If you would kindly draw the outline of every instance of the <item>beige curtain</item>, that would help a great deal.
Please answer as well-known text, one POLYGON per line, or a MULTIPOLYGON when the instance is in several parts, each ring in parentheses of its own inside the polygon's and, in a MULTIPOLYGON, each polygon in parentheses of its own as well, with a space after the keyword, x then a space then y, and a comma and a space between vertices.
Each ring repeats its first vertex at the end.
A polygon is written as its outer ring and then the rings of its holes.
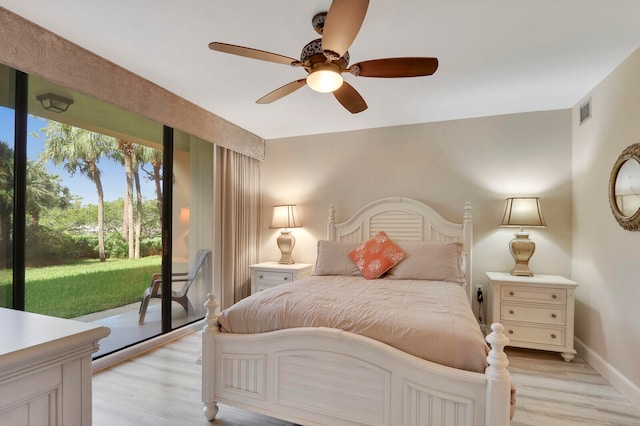
POLYGON ((220 255, 221 265, 222 294, 220 299, 222 310, 250 294, 250 265, 258 262, 260 215, 260 161, 222 147, 218 146, 217 158, 220 181, 221 203, 221 251, 220 255))

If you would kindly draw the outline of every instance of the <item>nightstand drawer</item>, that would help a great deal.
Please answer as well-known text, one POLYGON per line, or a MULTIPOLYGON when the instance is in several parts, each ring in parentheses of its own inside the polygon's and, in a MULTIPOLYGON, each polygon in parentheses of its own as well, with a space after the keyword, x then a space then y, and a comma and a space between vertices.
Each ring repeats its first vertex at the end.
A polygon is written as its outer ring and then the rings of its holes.
POLYGON ((565 325, 566 319, 566 312, 563 306, 529 306, 512 303, 503 303, 501 306, 501 321, 517 321, 556 325, 565 325))
POLYGON ((502 301, 513 301, 539 303, 565 305, 566 303, 566 289, 517 286, 503 286, 501 294, 502 301))
POLYGON ((276 286, 289 283, 310 275, 313 265, 304 263, 286 264, 281 264, 273 262, 263 262, 263 263, 251 265, 249 267, 251 271, 251 294, 276 286))
POLYGON ((284 283, 293 282, 293 272, 283 272, 261 271, 257 271, 256 284, 258 287, 264 285, 270 286, 279 285, 284 283))
POLYGON ((510 340, 513 346, 520 346, 517 342, 564 346, 565 344, 565 332, 564 328, 560 329, 510 324, 508 323, 504 323, 505 333, 510 340))
POLYGON ((272 288, 278 286, 274 284, 257 284, 256 287, 256 291, 260 292, 261 291, 272 288))

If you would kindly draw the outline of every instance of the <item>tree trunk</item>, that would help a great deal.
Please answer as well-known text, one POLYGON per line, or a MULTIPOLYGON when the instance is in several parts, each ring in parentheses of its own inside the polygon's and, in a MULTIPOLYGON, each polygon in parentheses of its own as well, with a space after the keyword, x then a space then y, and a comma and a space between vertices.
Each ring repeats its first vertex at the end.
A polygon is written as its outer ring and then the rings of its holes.
POLYGON ((162 162, 152 161, 153 173, 154 180, 156 189, 157 201, 157 206, 161 224, 163 220, 163 210, 162 206, 163 202, 162 185, 161 187, 162 181, 161 174, 162 162))
POLYGON ((141 234, 142 212, 142 199, 140 179, 137 164, 135 168, 133 168, 134 172, 134 176, 136 195, 136 211, 135 234, 135 259, 140 259, 140 242, 141 234))
POLYGON ((98 198, 98 246, 99 256, 100 262, 105 262, 106 260, 104 241, 104 197, 103 188, 101 182, 100 176, 95 163, 90 163, 89 166, 91 175, 96 187, 98 198))
POLYGON ((123 202, 122 224, 121 235, 124 241, 128 241, 129 221, 130 201, 129 203, 130 195, 128 192, 128 185, 125 190, 125 194, 123 202))
POLYGON ((134 242, 135 236, 133 231, 134 227, 133 214, 133 143, 118 138, 118 144, 124 155, 124 163, 126 178, 126 185, 123 212, 123 224, 122 233, 123 239, 128 242, 128 258, 131 259, 137 258, 134 251, 134 242))
POLYGON ((2 261, 1 268, 12 269, 12 255, 11 257, 12 242, 10 236, 9 225, 11 218, 10 214, 3 212, 0 215, 0 260, 2 261))

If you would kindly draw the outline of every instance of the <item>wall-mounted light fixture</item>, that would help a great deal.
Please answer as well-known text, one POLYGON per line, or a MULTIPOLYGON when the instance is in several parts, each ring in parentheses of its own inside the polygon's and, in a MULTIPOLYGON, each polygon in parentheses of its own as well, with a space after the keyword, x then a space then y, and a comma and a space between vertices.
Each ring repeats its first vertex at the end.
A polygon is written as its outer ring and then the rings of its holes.
POLYGON ((515 232, 515 238, 510 243, 510 251, 516 263, 510 275, 523 276, 533 276, 528 264, 535 250, 535 244, 529 237, 529 233, 524 231, 524 227, 544 227, 546 224, 541 211, 540 200, 536 197, 515 197, 506 199, 503 217, 500 226, 513 227, 520 227, 520 232, 515 232))
POLYGON ((41 104, 44 109, 48 111, 59 113, 64 112, 68 110, 69 106, 73 104, 73 100, 62 96, 50 93, 46 93, 41 95, 36 96, 36 98, 41 104))
POLYGON ((296 205, 276 205, 273 209, 273 217, 270 229, 281 228, 281 234, 277 239, 277 244, 281 252, 281 258, 278 263, 283 264, 291 264, 295 263, 291 255, 291 253, 295 245, 295 239, 288 228, 302 227, 302 224, 299 219, 297 211, 296 205))

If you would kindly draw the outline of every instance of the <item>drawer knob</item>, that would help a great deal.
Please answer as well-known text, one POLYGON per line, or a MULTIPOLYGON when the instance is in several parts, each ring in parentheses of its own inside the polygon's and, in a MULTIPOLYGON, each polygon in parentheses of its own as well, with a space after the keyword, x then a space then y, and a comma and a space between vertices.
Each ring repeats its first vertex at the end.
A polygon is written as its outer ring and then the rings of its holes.
POLYGON ((513 315, 514 314, 514 310, 510 310, 509 313, 509 314, 513 315))
POLYGON ((508 332, 510 334, 514 334, 514 331, 510 329, 508 332))
POLYGON ((555 319, 556 317, 557 319, 557 316, 554 312, 553 314, 552 312, 551 317, 555 319))
POLYGON ((287 281, 288 279, 288 277, 284 277, 284 280, 287 281))
POLYGON ((553 299, 557 299, 558 297, 558 295, 557 294, 553 294, 552 297, 553 299))
POLYGON ((263 275, 260 275, 259 278, 262 279, 263 279, 263 275))
POLYGON ((514 292, 512 291, 510 291, 509 294, 510 296, 514 296, 514 292))
POLYGON ((556 339, 556 334, 551 334, 551 338, 554 339, 556 339))

